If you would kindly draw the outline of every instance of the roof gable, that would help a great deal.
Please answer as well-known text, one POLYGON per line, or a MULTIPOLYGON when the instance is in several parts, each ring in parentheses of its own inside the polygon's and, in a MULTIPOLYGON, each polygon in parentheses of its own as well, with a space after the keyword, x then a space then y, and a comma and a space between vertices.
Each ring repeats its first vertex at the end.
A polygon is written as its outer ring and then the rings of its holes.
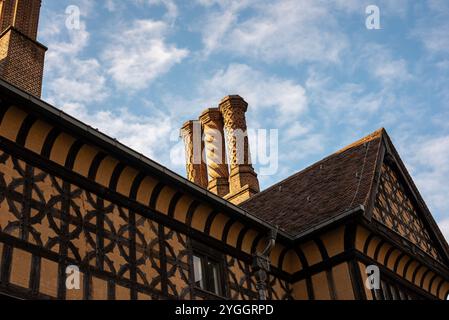
POLYGON ((408 215, 400 210, 398 219, 412 221, 417 224, 414 228, 415 235, 409 235, 409 230, 403 231, 401 235, 406 239, 416 237, 422 238, 414 240, 416 245, 437 260, 442 257, 449 261, 449 247, 437 224, 432 216, 395 148, 385 130, 380 129, 296 174, 258 194, 241 205, 244 209, 266 221, 279 226, 287 232, 297 237, 330 221, 337 219, 361 206, 365 207, 365 215, 369 220, 379 208, 378 190, 386 187, 380 183, 385 179, 386 163, 395 168, 396 189, 400 187, 402 191, 395 195, 389 197, 389 201, 402 197, 407 204, 403 210, 414 210, 408 215))
POLYGON ((384 162, 382 165, 380 177, 375 203, 372 214, 372 218, 381 223, 404 238, 411 242, 423 251, 435 259, 441 261, 441 256, 435 242, 431 236, 432 231, 429 230, 414 201, 410 196, 401 180, 397 171, 394 166, 384 162))
POLYGON ((287 232, 297 235, 326 221, 367 203, 373 187, 373 180, 379 158, 379 153, 384 130, 381 129, 322 160, 258 194, 241 205, 244 209, 270 223, 278 225, 287 232))
POLYGON ((366 213, 368 217, 378 221, 390 227, 391 230, 399 234, 405 239, 411 242, 418 248, 440 262, 444 261, 449 262, 449 247, 447 242, 412 179, 386 131, 383 135, 382 150, 380 150, 379 157, 378 169, 375 176, 374 185, 366 213), (391 216, 385 220, 385 214, 378 211, 386 208, 393 209, 393 219, 391 216), (402 227, 397 225, 399 221, 403 223, 402 227))

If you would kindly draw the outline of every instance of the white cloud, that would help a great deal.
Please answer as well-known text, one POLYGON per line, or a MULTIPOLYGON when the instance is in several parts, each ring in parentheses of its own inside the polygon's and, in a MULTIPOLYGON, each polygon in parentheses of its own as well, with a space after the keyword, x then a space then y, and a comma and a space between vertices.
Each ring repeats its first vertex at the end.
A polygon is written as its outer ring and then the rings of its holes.
POLYGON ((449 53, 449 37, 447 36, 449 33, 449 5, 447 1, 443 0, 431 0, 426 3, 428 7, 429 12, 419 20, 418 19, 417 25, 411 34, 421 41, 429 52, 437 54, 440 53, 445 54, 449 53))
POLYGON ((222 69, 218 71, 209 79, 203 82, 200 91, 200 96, 209 97, 209 101, 219 101, 223 96, 231 94, 240 94, 249 104, 251 109, 252 117, 262 116, 263 111, 273 112, 277 117, 277 125, 281 125, 295 120, 297 116, 305 111, 308 103, 305 89, 299 84, 291 80, 284 79, 274 76, 267 75, 244 64, 231 64, 226 69, 222 69))
POLYGON ((427 50, 437 53, 449 53, 449 39, 447 35, 449 32, 449 23, 445 22, 435 27, 435 25, 422 27, 414 32, 414 33, 424 44, 427 50))
POLYGON ((214 5, 218 5, 220 9, 216 10, 215 9, 208 13, 205 19, 205 24, 203 21, 200 26, 202 32, 205 54, 207 55, 221 48, 222 43, 227 35, 237 22, 240 11, 248 7, 254 0, 231 1, 233 0, 197 0, 198 3, 207 7, 211 7, 214 5), (220 24, 216 22, 220 20, 220 24))
POLYGON ((103 56, 103 60, 108 64, 108 73, 120 88, 138 90, 143 89, 148 87, 154 79, 167 72, 176 64, 181 62, 189 53, 187 49, 179 49, 175 45, 167 44, 165 36, 168 30, 168 26, 164 21, 142 20, 137 20, 132 24, 131 28, 122 31, 120 37, 115 37, 105 50, 103 56))
MULTIPOLYGON (((64 55, 69 55, 74 56, 84 50, 88 44, 90 36, 89 32, 87 31, 85 22, 81 21, 80 25, 80 29, 67 29, 65 26, 65 16, 57 16, 53 22, 53 24, 47 24, 41 33, 40 33, 49 48, 46 57, 50 63, 64 55)), ((51 63, 49 67, 54 67, 51 63)))
POLYGON ((105 4, 106 9, 111 12, 113 12, 117 10, 117 5, 118 5, 116 1, 114 0, 106 0, 104 6, 105 4))
POLYGON ((151 116, 146 116, 134 114, 125 108, 119 110, 115 112, 109 110, 89 111, 83 104, 69 104, 64 105, 62 109, 69 114, 82 121, 98 129, 102 132, 118 140, 131 148, 148 156, 157 161, 164 163, 168 163, 169 158, 167 154, 170 147, 170 136, 173 128, 172 119, 165 114, 153 112, 151 116))
POLYGON ((323 76, 321 73, 311 70, 306 85, 310 101, 310 104, 314 106, 316 113, 313 117, 320 117, 324 124, 330 127, 343 123, 349 124, 354 127, 361 127, 366 126, 369 117, 373 115, 383 107, 387 93, 382 91, 376 92, 366 88, 363 84, 347 82, 348 83, 337 83, 330 78, 323 76))
POLYGON ((308 100, 306 91, 300 84, 292 80, 270 75, 244 64, 231 64, 225 68, 217 70, 197 84, 189 97, 170 94, 163 96, 163 105, 169 106, 168 110, 173 118, 177 118, 180 124, 189 119, 196 119, 204 109, 218 106, 219 101, 225 96, 237 94, 244 98, 249 104, 247 119, 249 127, 253 129, 261 128, 270 129, 278 129, 296 122, 299 116, 305 113, 308 108, 308 100))
POLYGON ((438 69, 440 69, 440 71, 449 70, 449 59, 444 59, 440 61, 439 61, 435 64, 438 69))
POLYGON ((125 11, 127 6, 131 4, 137 5, 141 7, 144 6, 162 6, 166 8, 166 12, 163 18, 168 21, 173 23, 179 15, 179 10, 175 0, 132 0, 128 1, 116 0, 106 0, 104 3, 105 8, 110 12, 125 11))
POLYGON ((292 139, 296 138, 301 137, 307 134, 312 130, 312 126, 309 124, 305 124, 299 121, 294 121, 286 130, 286 136, 288 139, 292 139))
MULTIPOLYGON (((108 91, 106 87, 106 79, 103 73, 101 65, 97 59, 93 58, 81 58, 82 51, 89 45, 90 35, 83 20, 81 21, 79 29, 69 29, 65 27, 65 15, 59 15, 55 13, 53 23, 47 23, 42 29, 42 36, 49 49, 46 55, 45 68, 45 99, 59 106, 66 103, 93 102, 101 101, 108 96, 108 91)), ((85 5, 86 11, 89 11, 89 6, 85 5)))
POLYGON ((275 2, 269 1, 216 1, 222 6, 217 11, 210 1, 200 1, 213 9, 209 14, 206 25, 202 25, 203 31, 203 39, 206 54, 217 51, 223 51, 233 54, 269 61, 284 61, 294 64, 311 61, 338 62, 342 52, 347 46, 347 39, 338 26, 337 22, 333 15, 338 7, 325 2, 300 0, 284 0, 275 2), (252 14, 247 17, 249 10, 252 14))
POLYGON ((384 61, 376 66, 374 70, 374 74, 379 78, 386 82, 390 83, 394 81, 401 80, 406 80, 412 78, 408 72, 406 63, 404 59, 400 59, 397 60, 384 61))
POLYGON ((424 138, 414 137, 413 139, 414 143, 410 143, 408 148, 404 150, 406 158, 410 164, 414 177, 420 191, 432 210, 434 215, 446 219, 449 217, 449 185, 447 179, 449 176, 449 162, 446 160, 449 159, 449 136, 441 136, 439 137, 424 138))
POLYGON ((440 221, 438 224, 443 234, 448 242, 449 242, 449 218, 447 218, 445 219, 440 221))
POLYGON ((163 5, 166 9, 165 19, 172 22, 178 17, 179 11, 177 6, 174 0, 148 0, 149 5, 163 5))
MULTIPOLYGON (((50 46, 46 60, 45 79, 45 99, 74 117, 117 139, 126 145, 162 163, 170 163, 170 151, 173 135, 177 137, 178 131, 177 125, 173 126, 173 119, 168 112, 159 112, 151 105, 151 116, 141 109, 138 113, 127 108, 118 109, 119 106, 108 104, 106 99, 112 94, 111 90, 107 87, 109 71, 115 81, 124 87, 135 89, 145 87, 159 75, 169 70, 172 65, 183 58, 188 52, 165 43, 165 36, 169 27, 165 21, 137 20, 130 28, 122 32, 120 39, 110 44, 107 49, 115 52, 101 58, 108 58, 111 64, 100 64, 105 61, 87 54, 91 35, 87 30, 85 19, 81 19, 80 30, 70 30, 65 27, 65 15, 52 12, 55 20, 42 27, 43 42, 50 46), (102 108, 97 102, 105 103, 102 108)), ((109 10, 118 9, 112 6, 115 2, 110 2, 109 10)), ((87 10, 82 10, 83 16, 89 11, 87 10)), ((154 6, 156 1, 151 1, 154 6)))
POLYGON ((387 85, 395 84, 413 79, 413 78, 408 69, 407 63, 403 58, 394 58, 390 49, 385 46, 374 43, 369 43, 364 45, 357 62, 359 67, 362 67, 367 70, 370 75, 387 85))
POLYGON ((55 77, 47 84, 46 88, 49 95, 49 99, 59 104, 67 102, 78 102, 89 103, 101 101, 107 97, 106 82, 106 78, 101 73, 101 67, 97 60, 93 59, 79 60, 81 59, 73 59, 70 64, 61 65, 55 77))

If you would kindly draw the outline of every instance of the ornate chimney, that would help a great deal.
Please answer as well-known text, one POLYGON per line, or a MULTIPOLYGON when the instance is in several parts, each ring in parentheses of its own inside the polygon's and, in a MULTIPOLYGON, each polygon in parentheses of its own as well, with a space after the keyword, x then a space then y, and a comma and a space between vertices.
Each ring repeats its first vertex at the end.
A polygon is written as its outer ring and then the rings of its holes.
POLYGON ((0 0, 0 77, 30 94, 39 97, 41 96, 44 63, 44 59, 47 48, 36 41, 37 35, 41 0, 0 0))
POLYGON ((187 121, 183 126, 181 130, 181 135, 184 141, 185 146, 186 158, 186 164, 187 178, 192 182, 204 188, 207 188, 208 182, 206 165, 203 159, 204 147, 202 140, 202 132, 201 123, 198 121, 187 121))
POLYGON ((222 116, 218 108, 212 108, 204 111, 199 118, 203 126, 205 148, 206 152, 207 170, 209 178, 208 190, 222 197, 226 196, 229 192, 229 171, 226 159, 226 149, 224 137, 223 124, 222 116))
POLYGON ((247 127, 245 114, 249 105, 238 95, 226 96, 221 102, 219 108, 222 114, 224 121, 224 128, 226 132, 230 166, 230 192, 225 198, 230 201, 237 204, 242 202, 248 199, 252 196, 260 191, 259 183, 255 172, 252 166, 247 133, 247 127))
POLYGON ((204 140, 192 138, 192 121, 187 122, 182 129, 187 155, 187 174, 189 180, 205 188, 203 172, 207 171, 208 178, 208 190, 237 205, 248 199, 260 191, 257 175, 252 167, 248 141, 246 120, 245 115, 248 105, 240 96, 227 96, 221 102, 218 108, 211 108, 204 111, 199 118, 202 126, 202 135, 204 140), (206 159, 207 165, 191 165, 193 157, 192 153, 195 148, 204 149, 206 153, 206 159), (226 144, 228 152, 226 156, 226 144))

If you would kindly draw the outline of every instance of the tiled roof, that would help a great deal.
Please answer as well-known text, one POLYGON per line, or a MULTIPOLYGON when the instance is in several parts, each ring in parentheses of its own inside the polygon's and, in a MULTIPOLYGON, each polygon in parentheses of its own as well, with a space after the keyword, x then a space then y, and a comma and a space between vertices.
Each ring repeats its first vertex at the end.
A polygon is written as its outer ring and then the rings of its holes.
POLYGON ((268 222, 278 225, 282 229, 294 235, 298 234, 361 205, 366 205, 371 192, 374 175, 384 129, 381 129, 373 133, 307 168, 274 185, 241 204, 242 208, 268 222))

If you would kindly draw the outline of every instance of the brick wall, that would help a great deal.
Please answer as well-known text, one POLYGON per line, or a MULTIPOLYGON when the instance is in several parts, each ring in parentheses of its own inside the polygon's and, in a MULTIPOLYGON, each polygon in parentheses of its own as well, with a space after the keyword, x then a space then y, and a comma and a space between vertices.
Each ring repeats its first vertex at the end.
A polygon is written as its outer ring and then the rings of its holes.
POLYGON ((0 37, 0 77, 23 90, 35 96, 40 97, 42 88, 42 84, 44 59, 46 48, 36 41, 38 26, 41 0, 0 0, 0 28, 2 33, 0 37))
POLYGON ((30 39, 14 29, 10 29, 1 36, 0 41, 0 77, 23 90, 35 96, 40 97, 42 88, 42 84, 44 59, 46 48, 34 41, 30 39))
POLYGON ((1 31, 2 31, 8 28, 13 22, 14 11, 15 5, 15 1, 7 0, 0 0, 0 23, 1 31))
POLYGON ((0 0, 0 10, 1 14, 0 19, 1 32, 11 26, 13 26, 29 37, 35 40, 37 36, 41 0, 0 0))

